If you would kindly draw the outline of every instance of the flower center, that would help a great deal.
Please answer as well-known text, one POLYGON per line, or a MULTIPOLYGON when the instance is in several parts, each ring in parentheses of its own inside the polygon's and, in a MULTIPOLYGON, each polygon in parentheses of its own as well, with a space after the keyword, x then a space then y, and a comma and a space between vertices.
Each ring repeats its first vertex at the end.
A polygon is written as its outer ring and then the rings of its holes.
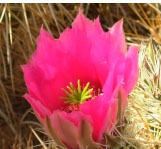
POLYGON ((74 104, 82 104, 84 101, 89 99, 92 98, 92 94, 93 88, 89 88, 90 83, 89 82, 84 86, 85 87, 81 86, 80 80, 78 80, 77 83, 77 87, 75 87, 70 81, 70 86, 67 86, 65 90, 63 87, 62 91, 66 94, 66 97, 62 97, 60 98, 65 100, 65 103, 74 104))

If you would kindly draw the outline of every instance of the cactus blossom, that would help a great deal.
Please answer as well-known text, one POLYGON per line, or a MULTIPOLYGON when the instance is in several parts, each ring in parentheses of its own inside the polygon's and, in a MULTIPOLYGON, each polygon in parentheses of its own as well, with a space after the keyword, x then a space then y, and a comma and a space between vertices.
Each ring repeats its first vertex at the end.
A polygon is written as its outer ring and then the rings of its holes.
POLYGON ((60 34, 59 40, 53 37, 42 28, 41 28, 39 36, 37 40, 37 48, 26 65, 22 65, 25 80, 28 91, 24 96, 31 105, 37 117, 43 125, 48 135, 51 137, 61 146, 73 149, 83 149, 86 145, 90 148, 102 148, 96 143, 101 141, 104 133, 110 134, 117 123, 117 116, 120 112, 119 107, 124 110, 127 104, 127 97, 134 87, 138 77, 138 47, 130 46, 128 51, 123 30, 123 19, 117 22, 108 32, 104 32, 100 24, 99 18, 93 21, 87 19, 80 10, 72 25, 72 28, 68 28, 60 34))

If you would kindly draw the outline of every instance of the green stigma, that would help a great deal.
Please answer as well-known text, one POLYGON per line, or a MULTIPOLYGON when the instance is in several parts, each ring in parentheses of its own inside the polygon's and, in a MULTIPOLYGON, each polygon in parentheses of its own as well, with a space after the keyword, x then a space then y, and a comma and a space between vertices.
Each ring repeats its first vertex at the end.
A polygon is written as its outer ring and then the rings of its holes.
POLYGON ((66 97, 61 97, 61 99, 65 99, 66 100, 65 103, 80 104, 81 104, 86 100, 91 98, 93 96, 90 94, 93 90, 93 88, 89 88, 90 83, 88 82, 85 86, 83 89, 82 87, 79 79, 77 82, 77 89, 70 81, 70 86, 67 86, 67 89, 64 89, 63 87, 62 91, 68 96, 66 97))

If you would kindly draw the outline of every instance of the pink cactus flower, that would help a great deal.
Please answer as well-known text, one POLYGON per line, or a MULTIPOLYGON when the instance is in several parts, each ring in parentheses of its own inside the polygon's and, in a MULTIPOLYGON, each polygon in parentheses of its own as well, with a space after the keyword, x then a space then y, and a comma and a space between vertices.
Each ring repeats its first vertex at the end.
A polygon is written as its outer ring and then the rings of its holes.
POLYGON ((127 97, 134 87, 137 81, 138 75, 138 47, 132 46, 127 50, 124 33, 122 28, 123 24, 123 20, 118 21, 108 32, 104 32, 101 26, 98 17, 95 21, 91 21, 84 17, 80 10, 77 16, 73 23, 72 28, 67 28, 60 36, 58 40, 54 38, 42 28, 39 36, 37 40, 37 48, 28 62, 28 64, 22 66, 25 80, 29 93, 25 93, 25 98, 31 105, 38 118, 45 128, 48 135, 56 140, 58 144, 73 149, 83 148, 86 145, 96 146, 92 148, 101 148, 95 143, 101 141, 104 133, 110 134, 117 122, 117 116, 119 113, 118 105, 123 110, 125 109, 127 102, 127 97))

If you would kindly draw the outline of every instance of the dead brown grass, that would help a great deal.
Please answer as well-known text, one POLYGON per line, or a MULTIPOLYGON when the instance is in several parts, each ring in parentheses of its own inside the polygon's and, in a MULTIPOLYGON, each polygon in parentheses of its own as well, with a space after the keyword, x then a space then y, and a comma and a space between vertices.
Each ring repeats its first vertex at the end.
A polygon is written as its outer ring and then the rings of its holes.
MULTIPOLYGON (((91 19, 94 19, 98 16, 100 16, 102 27, 106 30, 114 24, 118 20, 123 17, 124 19, 124 28, 128 44, 134 44, 139 45, 144 42, 144 45, 152 37, 159 45, 161 42, 161 13, 160 4, 0 4, 0 148, 5 149, 9 148, 13 149, 36 148, 54 148, 54 142, 48 139, 41 128, 30 108, 29 104, 22 97, 26 90, 20 65, 26 63, 36 46, 35 44, 36 38, 43 23, 45 29, 55 37, 57 38, 66 27, 70 26, 80 7, 86 16, 91 19)), ((128 102, 135 105, 129 108, 134 109, 141 119, 140 120, 144 125, 143 127, 148 129, 150 132, 149 122, 143 119, 136 109, 139 108, 132 102, 128 102)), ((155 141, 155 137, 154 136, 150 138, 151 143, 155 141)), ((136 95, 141 93, 135 91, 136 95)), ((150 146, 151 148, 155 148, 157 146, 150 146)), ((135 145, 139 149, 140 146, 135 145)), ((134 134, 133 138, 135 138, 136 136, 134 134)), ((157 141, 160 141, 161 137, 157 141)), ((141 141, 147 141, 146 139, 141 141)))

